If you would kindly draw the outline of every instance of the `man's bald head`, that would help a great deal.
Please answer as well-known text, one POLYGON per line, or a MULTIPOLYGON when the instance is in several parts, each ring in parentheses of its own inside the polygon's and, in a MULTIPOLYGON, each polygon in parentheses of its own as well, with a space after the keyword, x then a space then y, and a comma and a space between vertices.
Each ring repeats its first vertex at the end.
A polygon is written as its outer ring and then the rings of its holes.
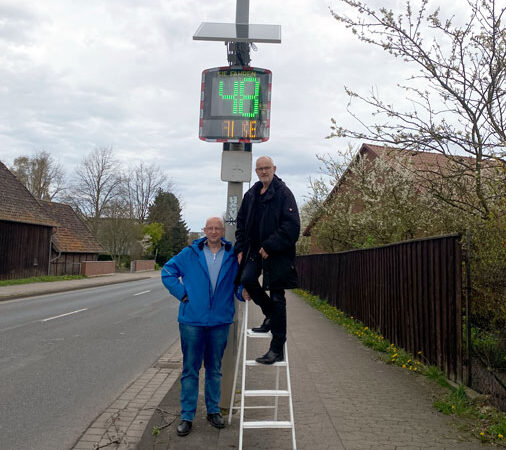
POLYGON ((217 245, 220 243, 221 239, 225 234, 225 227, 224 222, 222 218, 217 216, 215 217, 211 217, 206 220, 205 226, 203 230, 208 240, 208 243, 212 245, 217 245))
POLYGON ((255 170, 257 175, 259 179, 262 183, 265 189, 269 186, 273 179, 276 171, 276 167, 272 158, 268 156, 260 156, 256 162, 256 166, 255 170))

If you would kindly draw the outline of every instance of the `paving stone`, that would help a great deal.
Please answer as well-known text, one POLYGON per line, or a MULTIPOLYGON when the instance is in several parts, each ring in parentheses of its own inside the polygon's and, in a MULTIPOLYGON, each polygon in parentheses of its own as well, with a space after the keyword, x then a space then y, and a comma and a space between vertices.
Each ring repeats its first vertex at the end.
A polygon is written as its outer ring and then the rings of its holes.
MULTIPOLYGON (((461 441, 453 425, 455 419, 437 413, 432 406, 433 396, 440 389, 419 376, 381 362, 375 352, 365 347, 357 340, 292 293, 287 292, 288 343, 297 443, 299 450, 372 450, 452 449, 467 450, 482 448, 481 442, 466 436, 461 441)), ((179 370, 151 369, 138 380, 146 384, 133 395, 128 389, 119 400, 129 393, 128 412, 134 415, 126 429, 127 448, 141 450, 181 450, 206 449, 217 450, 237 448, 239 437, 239 413, 234 409, 232 424, 221 430, 216 430, 207 423, 203 391, 204 369, 202 369, 199 402, 192 432, 186 438, 177 437, 175 429, 179 422, 179 370), (152 436, 153 425, 161 426, 170 423, 156 438, 152 436), (163 415, 155 410, 159 406, 169 414, 163 415)), ((244 449, 291 449, 291 435, 289 430, 244 430, 244 449)), ((274 388, 275 367, 249 367, 247 373, 248 389, 274 388)), ((265 353, 268 343, 248 339, 248 358, 265 353)), ((258 420, 272 417, 272 410, 247 410, 248 420, 258 420)), ((175 345, 164 355, 165 361, 181 361, 179 345, 175 345)), ((259 323, 263 320, 257 306, 250 303, 250 325, 259 323)), ((288 417, 287 400, 279 401, 279 419, 288 417)), ((281 371, 280 386, 287 386, 281 371)))

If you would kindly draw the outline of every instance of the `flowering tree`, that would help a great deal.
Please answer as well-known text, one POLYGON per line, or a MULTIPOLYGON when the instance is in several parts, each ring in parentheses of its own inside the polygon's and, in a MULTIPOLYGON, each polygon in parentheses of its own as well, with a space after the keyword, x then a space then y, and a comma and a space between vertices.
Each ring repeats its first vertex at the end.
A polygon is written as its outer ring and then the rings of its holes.
POLYGON ((381 245, 408 239, 451 231, 455 220, 424 188, 416 174, 408 155, 402 156, 401 152, 395 152, 395 157, 368 158, 367 154, 355 153, 350 148, 337 158, 329 156, 318 157, 323 164, 324 176, 312 181, 312 194, 306 207, 313 211, 313 218, 319 218, 310 232, 320 249, 330 252, 381 245))
POLYGON ((505 96, 506 56, 506 42, 505 7, 499 8, 497 0, 466 0, 463 6, 468 18, 459 24, 456 18, 442 18, 439 8, 429 12, 427 0, 421 0, 406 3, 405 11, 400 13, 384 8, 375 8, 360 0, 337 0, 343 8, 332 10, 333 17, 348 28, 362 41, 378 47, 413 66, 416 70, 406 84, 398 86, 411 106, 407 107, 383 101, 375 92, 367 97, 346 88, 349 99, 361 99, 375 110, 376 123, 369 123, 363 118, 357 118, 365 128, 361 131, 344 128, 332 118, 332 136, 350 137, 420 151, 434 151, 447 155, 469 156, 452 159, 453 163, 446 171, 430 170, 426 172, 426 182, 435 196, 449 205, 466 213, 488 220, 504 213, 497 209, 496 167, 504 167, 506 163, 506 100, 505 96), (349 14, 339 12, 346 8, 353 11, 349 14))

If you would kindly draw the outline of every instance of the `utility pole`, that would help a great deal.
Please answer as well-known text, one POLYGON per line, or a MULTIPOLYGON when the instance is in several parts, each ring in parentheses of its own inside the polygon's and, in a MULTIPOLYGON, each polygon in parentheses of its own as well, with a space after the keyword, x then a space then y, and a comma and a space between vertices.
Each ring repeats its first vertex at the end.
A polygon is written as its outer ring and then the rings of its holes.
MULTIPOLYGON (((228 343, 222 361, 222 376, 220 408, 228 408, 230 404, 231 391, 233 383, 235 361, 237 356, 239 335, 242 326, 241 322, 243 305, 235 298, 235 310, 234 321, 229 328, 228 343)), ((235 244, 236 219, 238 211, 242 203, 243 191, 243 182, 228 181, 227 192, 227 202, 225 228, 225 238, 235 244)), ((249 166, 249 182, 251 178, 252 154, 252 144, 240 143, 223 144, 222 175, 223 182, 223 167, 224 158, 238 156, 244 160, 241 166, 245 168, 249 166), (248 153, 246 148, 249 144, 248 153), (242 152, 235 154, 231 152, 242 152)), ((250 44, 246 42, 227 42, 227 58, 230 66, 250 66, 250 44)), ((249 0, 237 0, 236 7, 236 24, 249 24, 249 0)), ((233 413, 232 409, 229 414, 233 413)))
MULTIPOLYGON (((277 25, 261 25, 249 23, 249 0, 236 0, 236 23, 202 23, 193 36, 194 40, 224 41, 227 49, 227 58, 229 69, 222 67, 205 70, 203 74, 201 102, 201 112, 199 138, 209 142, 223 142, 221 173, 221 180, 228 183, 227 188, 225 227, 225 238, 235 244, 236 219, 243 197, 243 182, 251 182, 252 164, 252 143, 265 141, 269 138, 270 124, 270 104, 271 72, 265 69, 250 68, 250 45, 254 42, 281 43, 281 27, 277 25), (233 103, 233 113, 229 108, 233 103)), ((237 319, 242 316, 242 302, 235 300, 236 311, 233 323, 230 327, 227 346, 222 363, 222 371, 221 408, 229 408, 233 380, 234 364, 236 359, 240 326, 237 319)))

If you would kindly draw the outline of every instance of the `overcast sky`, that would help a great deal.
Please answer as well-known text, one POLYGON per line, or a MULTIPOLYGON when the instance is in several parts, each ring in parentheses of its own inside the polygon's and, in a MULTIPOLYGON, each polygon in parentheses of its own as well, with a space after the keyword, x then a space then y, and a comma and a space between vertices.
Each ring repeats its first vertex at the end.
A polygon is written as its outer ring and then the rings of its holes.
MULTIPOLYGON (((201 72, 207 68, 226 65, 225 44, 218 42, 193 41, 192 36, 201 22, 234 22, 236 0, 89 0, 85 1, 55 0, 0 0, 0 160, 8 165, 19 155, 46 150, 62 163, 69 178, 83 157, 97 147, 112 146, 117 157, 126 165, 140 161, 158 164, 172 181, 183 202, 183 215, 190 229, 199 230, 207 216, 225 213, 226 183, 220 181, 221 145, 198 140, 198 127, 201 72)), ((345 85, 365 93, 375 86, 386 100, 399 96, 394 82, 404 80, 408 69, 377 48, 361 44, 331 16, 328 7, 337 7, 337 2, 326 0, 250 0, 250 23, 282 25, 282 44, 257 44, 258 52, 251 52, 251 66, 269 68, 273 72, 272 91, 271 133, 269 142, 253 145, 253 158, 267 153, 275 159, 278 172, 295 194, 300 207, 308 190, 308 177, 318 175, 318 162, 315 156, 348 146, 346 141, 327 140, 331 117, 346 125, 354 124, 346 111, 345 85)), ((395 7, 400 1, 385 1, 385 6, 395 7)))

